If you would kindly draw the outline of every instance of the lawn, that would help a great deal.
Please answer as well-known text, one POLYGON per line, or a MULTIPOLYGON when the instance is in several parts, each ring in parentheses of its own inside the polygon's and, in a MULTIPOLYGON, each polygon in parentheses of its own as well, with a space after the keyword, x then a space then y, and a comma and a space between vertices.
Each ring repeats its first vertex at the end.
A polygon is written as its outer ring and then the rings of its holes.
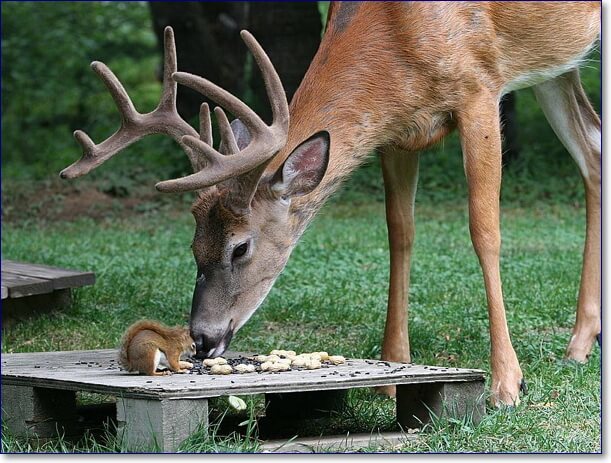
MULTIPOLYGON (((115 130, 118 119, 111 97, 86 65, 93 59, 105 61, 120 76, 139 110, 151 110, 158 100, 160 85, 154 74, 160 62, 146 2, 66 2, 33 4, 10 2, 3 8, 3 60, 11 65, 3 67, 2 170, 2 258, 95 271, 97 284, 77 291, 72 305, 60 312, 28 320, 2 330, 2 353, 117 347, 124 328, 143 316, 174 324, 187 323, 196 270, 190 250, 194 222, 188 211, 192 197, 156 194, 154 181, 187 173, 188 162, 172 141, 156 135, 141 141, 83 179, 61 183, 57 177, 59 170, 76 159, 79 151, 70 134, 76 128, 84 128, 98 142, 115 130)), ((577 170, 544 118, 529 89, 516 93, 520 155, 504 172, 502 196, 502 277, 510 331, 530 391, 516 409, 489 409, 481 424, 439 419, 421 431, 419 439, 393 451, 410 452, 601 452, 601 355, 598 346, 585 366, 562 360, 574 320, 585 228, 584 194, 577 170)), ((307 351, 323 349, 350 357, 379 357, 387 298, 388 252, 379 161, 374 161, 355 172, 346 186, 327 204, 306 233, 265 302, 233 340, 231 349, 264 351, 279 348, 307 351)), ((455 133, 422 155, 417 203, 417 234, 412 266, 409 327, 413 362, 489 370, 488 324, 482 275, 469 239, 465 182, 458 138, 455 133)), ((394 430, 394 401, 364 389, 351 392, 346 411, 315 431, 337 433, 394 430)), ((257 451, 257 430, 248 414, 238 419, 249 423, 240 434, 226 435, 221 417, 229 410, 226 400, 215 400, 212 416, 220 425, 208 436, 196 432, 181 448, 181 452, 257 451)), ((14 438, 3 429, 2 452, 114 452, 121 449, 112 438, 87 438, 77 444, 61 439, 33 443, 14 438)), ((582 68, 582 81, 590 99, 600 114, 600 53, 596 50, 582 68)), ((261 397, 254 397, 247 412, 251 415, 261 407, 261 397)), ((83 401, 101 400, 85 395, 83 401)))
MULTIPOLYGON (((587 366, 563 361, 563 353, 572 327, 581 261, 585 216, 582 206, 538 200, 525 207, 515 201, 504 205, 502 220, 503 234, 502 273, 511 334, 530 390, 516 409, 490 410, 481 424, 438 420, 421 432, 421 439, 396 451, 416 452, 599 452, 601 448, 600 352, 597 346, 587 366)), ((73 305, 61 312, 33 319, 2 331, 2 352, 15 352, 107 348, 116 347, 125 326, 142 317, 151 317, 170 324, 187 323, 195 269, 189 247, 193 224, 186 197, 154 202, 154 196, 134 204, 125 199, 89 204, 79 216, 66 216, 70 193, 35 194, 40 204, 19 216, 9 199, 2 204, 14 217, 2 225, 2 256, 7 258, 96 271, 96 285, 77 291, 73 305), (58 216, 72 220, 52 221, 42 212, 56 211, 58 216)), ((368 201, 349 201, 355 180, 344 194, 326 206, 306 233, 269 296, 246 326, 233 338, 232 349, 264 351, 280 347, 299 351, 326 350, 352 357, 379 357, 386 301, 388 269, 387 244, 382 202, 378 198, 368 201)), ((481 273, 469 239, 466 202, 458 199, 439 202, 424 199, 417 209, 417 235, 412 268, 410 331, 413 362, 489 370, 487 318, 481 273)), ((393 401, 363 390, 351 394, 348 411, 328 425, 335 432, 393 429, 393 401)), ((2 451, 116 451, 113 441, 91 439, 75 444, 58 439, 44 444, 26 443, 4 434, 2 451)), ((256 430, 248 436, 195 435, 181 447, 185 451, 248 451, 257 449, 256 430)), ((215 407, 218 415, 226 411, 226 402, 219 400, 215 407)), ((81 181, 80 198, 92 196, 81 181)), ((20 198, 18 184, 14 184, 13 199, 20 198)), ((32 192, 22 192, 33 203, 32 192)))

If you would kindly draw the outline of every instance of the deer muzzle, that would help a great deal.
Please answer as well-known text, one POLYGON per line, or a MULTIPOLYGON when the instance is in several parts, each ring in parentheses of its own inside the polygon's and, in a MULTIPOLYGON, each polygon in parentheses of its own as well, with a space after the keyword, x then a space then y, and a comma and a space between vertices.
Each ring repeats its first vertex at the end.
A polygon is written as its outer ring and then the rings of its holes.
POLYGON ((200 331, 196 328, 191 327, 191 337, 195 340, 196 348, 196 358, 214 358, 223 354, 229 345, 233 335, 233 327, 231 322, 230 324, 224 332, 207 333, 204 331, 200 331))
POLYGON ((219 356, 227 349, 233 336, 235 327, 234 320, 229 318, 227 301, 224 296, 223 285, 209 284, 211 282, 200 276, 196 282, 192 304, 190 324, 190 333, 196 344, 196 358, 211 358, 219 356))

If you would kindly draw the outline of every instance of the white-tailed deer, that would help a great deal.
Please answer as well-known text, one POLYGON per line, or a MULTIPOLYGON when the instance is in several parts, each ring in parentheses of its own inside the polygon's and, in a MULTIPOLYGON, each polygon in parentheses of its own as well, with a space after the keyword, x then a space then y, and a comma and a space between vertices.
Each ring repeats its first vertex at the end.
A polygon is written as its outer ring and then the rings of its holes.
POLYGON ((166 29, 164 88, 159 108, 146 116, 137 113, 121 84, 101 62, 92 64, 110 91, 122 115, 121 130, 97 146, 80 130, 74 133, 84 150, 83 158, 61 172, 64 179, 83 175, 144 135, 160 132, 172 136, 187 152, 195 173, 186 177, 157 183, 158 190, 169 192, 194 190, 200 193, 192 208, 197 225, 192 246, 198 270, 190 326, 200 356, 218 356, 226 349, 233 334, 249 319, 268 293, 308 223, 339 184, 377 148, 381 155, 386 196, 386 209, 390 249, 390 284, 382 359, 410 362, 407 317, 410 254, 414 237, 413 217, 418 167, 418 152, 457 128, 461 139, 469 194, 470 233, 483 271, 490 322, 492 385, 492 400, 497 403, 516 404, 524 379, 507 328, 499 268, 500 245, 499 198, 501 175, 501 141, 498 104, 504 92, 532 85, 549 122, 578 165, 585 184, 587 223, 583 268, 576 322, 567 352, 568 358, 585 362, 600 330, 601 269, 600 262, 600 121, 582 91, 577 66, 599 39, 600 3, 587 2, 332 2, 323 41, 289 108, 279 78, 264 52, 248 32, 241 33, 262 71, 275 117, 269 127, 241 101, 203 78, 177 71, 172 30, 166 29), (202 106, 199 134, 178 116, 175 108, 176 82, 195 89, 231 112, 237 119, 230 124, 221 108, 215 109, 223 140, 218 151, 213 147, 208 106, 202 106))

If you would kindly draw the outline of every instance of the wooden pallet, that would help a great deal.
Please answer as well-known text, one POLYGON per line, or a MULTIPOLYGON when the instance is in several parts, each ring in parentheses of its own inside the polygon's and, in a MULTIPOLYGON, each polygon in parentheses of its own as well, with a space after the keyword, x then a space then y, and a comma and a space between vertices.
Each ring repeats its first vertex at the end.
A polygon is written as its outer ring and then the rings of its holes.
MULTIPOLYGON (((121 371, 116 362, 117 350, 94 350, 58 352, 2 354, 2 419, 14 436, 49 436, 58 430, 68 433, 75 428, 76 407, 75 392, 84 391, 115 396, 117 425, 125 449, 150 449, 156 446, 161 451, 172 451, 199 426, 208 427, 208 399, 229 395, 265 394, 268 402, 267 410, 281 410, 284 419, 293 412, 310 407, 304 400, 313 400, 319 404, 326 394, 337 394, 337 390, 397 384, 397 420, 403 429, 418 427, 430 420, 430 412, 439 416, 447 414, 461 418, 469 413, 477 423, 484 413, 484 372, 479 370, 436 367, 371 360, 348 359, 346 364, 314 370, 220 376, 189 374, 178 374, 160 377, 140 376, 121 371)), ((287 446, 282 442, 266 442, 263 447, 269 451, 299 451, 325 448, 338 449, 343 444, 367 443, 367 436, 340 436, 336 438, 323 437, 315 441, 294 441, 287 446)), ((369 442, 398 442, 402 436, 395 435, 369 436, 369 442)), ((239 353, 227 353, 229 359, 239 353)))
POLYGON ((63 269, 43 265, 24 263, 8 260, 1 260, 1 274, 2 320, 3 324, 11 322, 38 313, 47 312, 61 306, 68 304, 71 299, 71 289, 94 284, 95 280, 95 273, 63 269))

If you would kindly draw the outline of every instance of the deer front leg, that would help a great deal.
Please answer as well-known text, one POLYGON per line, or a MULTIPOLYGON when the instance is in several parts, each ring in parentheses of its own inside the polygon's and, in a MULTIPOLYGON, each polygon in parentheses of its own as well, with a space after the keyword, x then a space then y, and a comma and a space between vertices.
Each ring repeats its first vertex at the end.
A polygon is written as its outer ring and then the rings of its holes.
MULTIPOLYGON (((381 160, 385 187, 386 217, 388 232, 390 255, 390 277, 387 313, 381 356, 383 360, 405 362, 411 362, 409 343, 408 328, 408 299, 411 251, 415 233, 414 224, 414 203, 418 174, 418 154, 407 152, 389 147, 381 151, 382 156, 381 160)), ((395 386, 378 388, 378 392, 393 396, 395 395, 395 386)))
POLYGON ((491 344, 492 393, 491 400, 493 404, 517 405, 519 401, 519 393, 523 385, 523 378, 519 363, 511 342, 507 324, 502 293, 499 262, 501 241, 500 230, 500 206, 499 202, 501 179, 501 139, 497 98, 482 89, 482 93, 473 99, 457 113, 458 122, 469 194, 469 223, 472 242, 483 272, 489 316, 489 325, 491 344))

